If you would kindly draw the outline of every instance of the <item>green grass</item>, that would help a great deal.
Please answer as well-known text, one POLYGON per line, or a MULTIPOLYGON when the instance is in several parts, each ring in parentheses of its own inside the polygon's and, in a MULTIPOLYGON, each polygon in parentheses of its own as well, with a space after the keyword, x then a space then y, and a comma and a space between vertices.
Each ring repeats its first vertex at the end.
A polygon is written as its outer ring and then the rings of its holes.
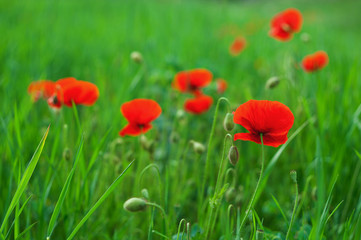
MULTIPOLYGON (((0 205, 1 239, 45 239, 51 232, 51 239, 106 239, 135 240, 178 239, 204 239, 207 229, 211 229, 209 239, 256 239, 257 230, 264 230, 265 239, 285 239, 292 216, 294 216, 288 239, 361 239, 360 143, 361 83, 361 19, 359 15, 360 2, 351 0, 341 1, 206 1, 177 0, 69 1, 0 1, 0 157, 0 205), (250 99, 277 100, 289 106, 295 117, 295 123, 289 134, 290 142, 278 148, 265 147, 265 169, 253 210, 241 231, 239 227, 256 184, 261 165, 261 146, 251 142, 236 141, 241 158, 236 166, 225 163, 226 178, 216 179, 220 164, 230 145, 225 139, 227 134, 222 125, 223 119, 229 110, 226 103, 221 102, 215 116, 215 106, 219 97, 228 98, 231 110, 250 99), (100 96, 96 104, 90 107, 63 108, 58 114, 50 110, 44 100, 33 104, 26 90, 30 82, 41 79, 55 80, 70 76, 95 83, 99 88, 100 96), (206 68, 228 81, 229 87, 224 95, 217 95, 214 82, 205 91, 214 97, 214 103, 209 112, 199 116, 186 114, 184 118, 177 117, 177 111, 183 107, 185 96, 171 89, 172 77, 179 71, 199 67, 206 68), (163 113, 154 123, 154 128, 146 134, 147 139, 154 142, 154 151, 149 152, 142 148, 139 137, 119 137, 118 132, 127 123, 119 111, 121 104, 135 98, 152 98, 162 106, 163 113), (302 30, 289 42, 278 42, 268 36, 269 22, 273 15, 289 7, 296 7, 302 12, 304 19, 302 30), (318 50, 325 50, 330 58, 329 66, 319 72, 310 75, 293 66, 305 56, 318 50), (131 197, 143 197, 141 192, 144 188, 148 190, 150 202, 161 206, 167 215, 165 220, 160 210, 150 205, 145 212, 129 213, 123 209, 123 203, 131 197), (238 57, 231 57, 227 51, 230 43, 239 33, 247 38, 248 46, 238 57), (299 200, 295 211, 295 186, 289 176, 290 170, 296 170, 299 193, 299 200), (206 145, 206 152, 197 155, 188 143, 191 139, 206 145), (265 83, 271 76, 280 76, 281 82, 275 89, 265 90, 265 83), (129 57, 134 50, 142 52, 144 64, 136 64, 129 57), (49 125, 50 129, 42 151, 34 151, 49 125), (228 201, 226 186, 235 188, 236 201, 228 201), (309 33, 311 41, 307 42, 301 40, 302 33, 309 33), (180 136, 177 142, 168 140, 176 134, 180 136), (78 145, 82 135, 83 143, 78 145)), ((230 134, 245 130, 238 126, 230 134)))

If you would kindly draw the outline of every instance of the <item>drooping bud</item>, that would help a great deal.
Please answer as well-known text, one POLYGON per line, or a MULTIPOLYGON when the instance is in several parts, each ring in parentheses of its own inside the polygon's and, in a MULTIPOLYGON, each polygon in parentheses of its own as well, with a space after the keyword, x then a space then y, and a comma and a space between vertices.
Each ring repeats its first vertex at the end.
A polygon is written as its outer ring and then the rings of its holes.
POLYGON ((256 231, 256 240, 263 240, 264 238, 264 231, 259 229, 256 231))
POLYGON ((144 198, 148 200, 149 200, 149 194, 148 190, 144 188, 144 189, 141 190, 141 193, 144 198))
POLYGON ((293 182, 293 183, 297 183, 297 172, 294 170, 293 169, 290 173, 290 176, 293 182))
POLYGON ((194 151, 198 154, 202 154, 205 150, 205 146, 201 143, 197 142, 193 140, 190 140, 190 143, 194 151))
POLYGON ((139 64, 143 62, 143 57, 141 53, 137 51, 133 51, 135 52, 132 52, 130 56, 133 61, 139 64))
POLYGON ((228 158, 230 163, 235 166, 238 162, 239 158, 239 154, 238 150, 236 146, 231 146, 231 147, 228 154, 228 158))
POLYGON ((123 208, 128 211, 131 212, 135 212, 144 211, 146 209, 147 205, 146 206, 146 201, 140 198, 130 198, 123 204, 123 208))
POLYGON ((232 131, 235 125, 233 119, 233 114, 231 113, 227 113, 224 119, 223 125, 225 130, 229 132, 232 131))
POLYGON ((280 82, 280 79, 276 76, 269 78, 266 83, 265 88, 267 89, 271 89, 275 88, 280 82))

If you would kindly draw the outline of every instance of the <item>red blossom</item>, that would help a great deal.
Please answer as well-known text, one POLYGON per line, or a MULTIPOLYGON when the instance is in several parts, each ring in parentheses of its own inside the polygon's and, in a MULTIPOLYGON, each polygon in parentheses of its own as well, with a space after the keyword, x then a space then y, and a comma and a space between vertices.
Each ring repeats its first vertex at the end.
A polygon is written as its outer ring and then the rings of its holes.
POLYGON ((55 92, 52 97, 48 99, 48 105, 54 108, 59 108, 63 105, 71 107, 73 102, 77 105, 83 105, 90 106, 95 103, 99 96, 99 91, 96 85, 87 81, 77 80, 75 78, 69 77, 70 78, 59 79, 55 84, 55 92))
POLYGON ((327 53, 324 51, 318 51, 313 54, 312 54, 305 56, 302 62, 303 69, 307 72, 313 72, 319 70, 323 68, 328 64, 329 60, 327 53))
POLYGON ((55 84, 53 81, 47 80, 41 80, 37 81, 31 82, 28 88, 28 92, 31 96, 34 102, 41 98, 47 99, 53 95, 55 91, 55 84))
POLYGON ((162 111, 160 106, 156 101, 149 99, 135 99, 125 103, 121 107, 121 111, 123 115, 128 121, 128 123, 119 133, 120 136, 130 135, 131 136, 136 136, 146 132, 152 128, 151 122, 157 118, 158 118, 162 111))
POLYGON ((230 46, 229 51, 231 55, 236 56, 240 54, 244 49, 246 46, 246 39, 243 37, 237 37, 232 43, 230 46))
POLYGON ((184 109, 188 112, 195 114, 201 114, 209 110, 211 106, 213 103, 213 98, 209 96, 201 94, 200 94, 191 99, 187 99, 184 105, 184 109))
POLYGON ((240 105, 234 113, 233 120, 236 124, 242 125, 250 133, 236 133, 234 136, 234 140, 239 140, 252 141, 261 144, 261 140, 260 133, 263 137, 263 143, 268 146, 277 147, 287 141, 287 135, 294 122, 294 116, 287 106, 277 101, 259 100, 250 100, 245 103, 240 105))
POLYGON ((291 39, 294 33, 296 33, 300 31, 302 26, 303 18, 302 20, 302 15, 299 10, 293 8, 289 8, 284 11, 279 13, 272 19, 271 24, 270 36, 271 36, 280 41, 286 41, 291 39))
POLYGON ((172 84, 172 87, 177 90, 184 93, 186 92, 197 93, 203 88, 209 85, 213 77, 213 75, 209 70, 205 69, 193 69, 195 70, 183 71, 177 73, 172 84))

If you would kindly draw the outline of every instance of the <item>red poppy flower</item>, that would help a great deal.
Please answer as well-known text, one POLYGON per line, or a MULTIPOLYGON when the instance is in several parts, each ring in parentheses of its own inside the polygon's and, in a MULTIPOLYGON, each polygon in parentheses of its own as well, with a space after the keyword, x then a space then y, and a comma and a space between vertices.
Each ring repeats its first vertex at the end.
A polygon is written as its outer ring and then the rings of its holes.
POLYGON ((31 83, 28 88, 28 92, 31 96, 33 100, 33 101, 37 101, 39 98, 43 98, 47 99, 53 95, 55 91, 55 84, 53 81, 47 80, 39 80, 41 81, 36 81, 31 83))
POLYGON ((327 53, 323 51, 318 51, 313 54, 312 54, 305 56, 302 62, 303 68, 306 72, 311 72, 319 70, 325 67, 328 63, 329 59, 327 53))
POLYGON ((146 132, 152 128, 151 122, 157 118, 158 118, 162 111, 160 106, 156 101, 148 99, 135 99, 125 103, 121 107, 121 111, 124 117, 128 120, 128 124, 118 133, 122 136, 128 135, 132 136, 136 136, 146 132))
POLYGON ((239 106, 234 113, 233 120, 236 124, 240 124, 250 132, 248 133, 236 133, 234 136, 234 140, 239 140, 252 141, 261 144, 260 134, 263 134, 263 143, 268 146, 277 147, 287 141, 287 135, 294 122, 294 116, 288 107, 281 103, 276 101, 260 100, 250 100, 239 106))
POLYGON ((213 102, 213 101, 212 97, 205 95, 199 95, 192 99, 187 99, 184 105, 184 109, 188 112, 195 114, 201 114, 209 110, 213 102))
POLYGON ((246 46, 246 39, 243 37, 237 37, 230 46, 229 51, 231 55, 236 56, 240 54, 244 49, 246 46))
POLYGON ((282 41, 286 41, 291 39, 293 34, 299 32, 302 26, 302 20, 303 22, 302 16, 299 10, 293 8, 289 8, 282 12, 277 14, 272 20, 271 23, 271 28, 270 35, 276 39, 282 41))
POLYGON ((217 91, 220 95, 221 94, 227 89, 228 85, 227 81, 223 79, 217 79, 216 83, 217 85, 217 91))
POLYGON ((193 69, 195 70, 183 71, 177 73, 172 84, 172 88, 179 90, 180 92, 184 92, 199 93, 201 89, 209 85, 212 79, 213 75, 209 70, 205 69, 193 69))
POLYGON ((58 80, 55 84, 55 92, 52 97, 48 99, 48 103, 51 107, 55 108, 59 108, 64 105, 71 107, 73 102, 77 105, 84 105, 89 106, 95 103, 99 96, 99 91, 96 85, 92 83, 75 79, 71 77, 70 78, 66 78, 58 80))

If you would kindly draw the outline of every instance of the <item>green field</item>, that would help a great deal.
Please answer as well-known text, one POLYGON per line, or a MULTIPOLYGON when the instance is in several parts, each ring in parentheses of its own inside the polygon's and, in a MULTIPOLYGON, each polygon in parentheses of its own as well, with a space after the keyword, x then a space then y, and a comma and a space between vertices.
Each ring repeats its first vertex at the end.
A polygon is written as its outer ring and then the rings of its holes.
MULTIPOLYGON (((262 239, 277 239, 290 239, 361 239, 361 93, 361 1, 351 0, 244 1, 140 0, 14 1, 0 0, 0 225, 0 239, 48 239, 94 239, 147 240, 262 239), (240 224, 257 183, 261 166, 261 145, 245 141, 235 141, 240 157, 236 167, 228 163, 227 156, 231 143, 222 123, 225 115, 250 99, 278 101, 288 106, 294 114, 295 122, 288 135, 289 141, 277 148, 265 146, 265 172, 252 210, 242 228, 240 224), (99 87, 99 100, 92 106, 64 107, 55 113, 44 101, 32 102, 27 90, 30 82, 43 79, 55 80, 72 77, 94 83, 99 87), (171 84, 177 71, 206 67, 213 73, 213 81, 204 91, 215 100, 209 112, 199 115, 182 112, 184 100, 190 96, 173 90, 171 84), (141 137, 119 137, 118 132, 128 123, 119 110, 122 104, 136 98, 156 99, 163 112, 145 135, 152 148, 145 148, 141 137), (291 41, 280 42, 268 36, 272 16, 290 7, 301 10, 304 21, 301 32, 295 34, 291 41), (303 57, 319 50, 327 51, 330 61, 324 69, 313 73, 305 73, 300 66, 303 57), (123 209, 124 202, 132 197, 145 198, 147 189, 149 206, 142 212, 129 212, 123 209), (238 57, 231 56, 227 48, 238 34, 247 38, 247 47, 238 57), (223 95, 216 92, 215 78, 224 78, 228 83, 228 88, 223 95), (292 169, 297 172, 299 199, 294 212, 296 186, 289 175, 292 169), (272 89, 265 89, 266 80, 274 76, 279 76, 280 84, 272 89), (205 145, 205 152, 196 154, 190 143, 191 139, 205 145), (134 51, 140 51, 144 60, 142 64, 135 63, 129 56, 134 51), (216 185, 219 167, 222 166, 217 189, 216 185), (223 96, 230 104, 217 100, 223 96), (47 138, 42 139, 50 124, 47 138), (309 41, 301 39, 307 34, 309 41), (117 179, 108 192, 108 187, 117 179)), ((230 134, 246 131, 238 125, 230 134)))

